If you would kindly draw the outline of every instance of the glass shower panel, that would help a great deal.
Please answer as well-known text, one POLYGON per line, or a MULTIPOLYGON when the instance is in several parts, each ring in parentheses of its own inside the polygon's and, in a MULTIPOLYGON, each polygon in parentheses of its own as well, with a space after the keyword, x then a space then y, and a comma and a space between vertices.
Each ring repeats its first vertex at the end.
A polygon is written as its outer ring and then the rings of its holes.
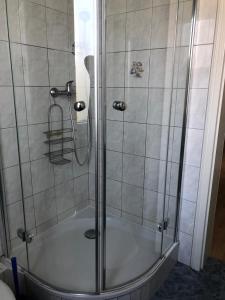
POLYGON ((106 231, 105 288, 109 289, 128 282, 146 272, 155 264, 162 255, 163 247, 163 236, 170 222, 167 218, 168 195, 171 188, 171 173, 174 167, 169 159, 170 151, 170 126, 172 115, 173 78, 175 69, 175 49, 178 7, 178 1, 169 1, 165 4, 160 1, 126 1, 122 1, 116 7, 111 5, 111 1, 106 1, 106 100, 106 176, 106 231))
POLYGON ((20 164, 15 172, 8 175, 13 176, 21 167, 22 183, 21 201, 12 206, 9 212, 11 220, 14 216, 17 221, 13 220, 13 228, 11 232, 11 254, 16 255, 20 264, 24 265, 28 256, 29 271, 48 284, 64 290, 73 291, 95 292, 96 285, 95 280, 95 204, 90 206, 89 187, 89 164, 92 148, 92 114, 95 108, 90 106, 90 100, 94 93, 93 74, 94 67, 95 19, 94 1, 64 0, 60 1, 47 1, 41 4, 30 1, 18 1, 18 6, 9 1, 8 8, 8 14, 14 90, 15 94, 17 128, 19 141, 20 164), (23 224, 23 212, 25 216, 25 224, 23 224))
POLYGON ((179 1, 178 16, 175 53, 175 68, 173 76, 172 105, 169 126, 169 145, 168 166, 169 186, 166 193, 165 218, 168 222, 167 228, 164 232, 163 245, 162 249, 164 253, 171 247, 176 239, 176 233, 177 223, 176 225, 179 209, 180 187, 181 183, 179 173, 183 163, 183 159, 181 156, 182 148, 182 134, 184 129, 185 114, 186 102, 188 90, 187 84, 189 79, 189 71, 190 41, 192 37, 192 26, 193 0, 187 1, 179 1))

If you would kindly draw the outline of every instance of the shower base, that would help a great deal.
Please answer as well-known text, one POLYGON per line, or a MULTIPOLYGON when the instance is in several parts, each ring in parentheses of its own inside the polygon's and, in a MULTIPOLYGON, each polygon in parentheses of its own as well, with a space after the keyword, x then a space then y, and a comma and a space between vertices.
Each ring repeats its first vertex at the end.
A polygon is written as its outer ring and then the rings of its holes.
MULTIPOLYGON (((31 273, 44 282, 57 290, 74 292, 75 291, 90 293, 95 291, 95 239, 88 239, 84 233, 95 226, 94 211, 92 208, 87 208, 76 215, 69 218, 63 222, 56 225, 47 231, 35 238, 28 248, 29 265, 31 273)), ((160 257, 160 238, 157 242, 157 234, 148 228, 128 222, 119 217, 107 217, 106 264, 106 285, 107 289, 112 289, 117 286, 121 286, 147 272, 149 268, 155 264, 160 257)), ((26 282, 29 291, 33 293, 38 285, 38 280, 32 280, 32 276, 27 273, 26 282)), ((21 249, 17 249, 17 256, 20 264, 26 261, 26 253, 21 249)), ((173 265, 176 260, 175 256, 168 263, 173 265)), ((96 299, 111 299, 108 297, 104 297, 98 295, 96 299)), ((71 295, 68 299, 79 299, 71 295)), ((158 262, 163 265, 165 258, 158 262)), ((53 298, 48 299, 66 299, 68 298, 53 298)), ((90 296, 95 298, 97 296, 90 296)), ((43 291, 45 290, 43 285, 43 291)))

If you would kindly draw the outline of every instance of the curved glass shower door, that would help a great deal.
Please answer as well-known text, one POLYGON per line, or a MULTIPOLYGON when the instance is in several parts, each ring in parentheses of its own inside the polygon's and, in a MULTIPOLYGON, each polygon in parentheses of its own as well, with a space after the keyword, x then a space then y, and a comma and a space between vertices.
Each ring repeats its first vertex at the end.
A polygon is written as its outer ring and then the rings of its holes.
MULTIPOLYGON (((15 188, 21 192, 14 196, 20 200, 8 206, 8 215, 10 228, 11 250, 10 255, 16 255, 19 264, 25 267, 32 274, 49 285, 65 291, 89 293, 96 291, 96 258, 95 203, 90 200, 89 187, 89 164, 91 160, 93 140, 92 135, 93 126, 92 119, 95 109, 94 104, 94 65, 96 30, 96 16, 95 1, 66 0, 56 1, 21 1, 7 1, 10 41, 10 53, 12 61, 13 79, 15 95, 17 129, 18 137, 20 165, 11 170, 10 177, 15 179, 15 188), (22 187, 18 184, 21 169, 22 187)), ((95 173, 95 165, 91 168, 95 173)))
POLYGON ((149 270, 175 242, 177 209, 179 200, 177 196, 178 177, 180 158, 180 149, 184 110, 190 28, 192 8, 192 1, 183 2, 175 1, 121 1, 114 5, 112 1, 106 1, 105 16, 106 27, 103 41, 105 52, 106 75, 105 86, 106 107, 105 118, 106 134, 105 151, 106 155, 105 170, 105 228, 106 232, 105 253, 105 270, 104 287, 108 289, 117 287, 137 278, 149 270))
POLYGON ((106 0, 43 0, 6 0, 9 36, 9 54, 12 73, 12 110, 16 113, 6 128, 1 129, 1 141, 5 142, 3 171, 6 194, 6 209, 9 232, 10 256, 16 256, 19 264, 47 285, 58 290, 82 294, 94 294, 124 286, 142 276, 158 262, 176 241, 177 218, 179 203, 179 172, 183 163, 181 154, 181 138, 184 126, 184 119, 191 21, 193 1, 165 0, 128 0, 124 1, 106 0))

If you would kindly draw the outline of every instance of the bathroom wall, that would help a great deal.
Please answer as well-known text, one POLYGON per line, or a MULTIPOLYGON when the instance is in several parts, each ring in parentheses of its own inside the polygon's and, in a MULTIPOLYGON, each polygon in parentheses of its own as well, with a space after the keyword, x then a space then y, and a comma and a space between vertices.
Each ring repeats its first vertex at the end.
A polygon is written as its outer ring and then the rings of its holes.
MULTIPOLYGON (((165 155, 167 148, 165 141, 169 129, 169 161, 167 174, 166 201, 165 211, 169 221, 167 236, 172 236, 174 225, 177 199, 176 194, 182 121, 184 106, 190 25, 192 13, 192 1, 180 1, 179 8, 177 34, 174 77, 172 84, 171 79, 173 59, 171 50, 175 29, 175 1, 143 1, 139 2, 131 1, 119 1, 107 0, 107 7, 106 37, 107 59, 107 205, 108 212, 149 227, 155 230, 157 224, 162 218, 163 187, 165 175, 165 155), (136 78, 130 74, 133 61, 142 61, 144 70, 141 78, 136 78), (112 109, 113 100, 125 101, 128 109, 123 113, 112 109), (171 120, 168 119, 171 105, 171 120), (170 103, 170 95, 172 89, 172 103, 170 103)), ((179 232, 180 244, 179 260, 186 264, 190 264, 193 233, 194 228, 199 176, 207 103, 216 18, 217 1, 199 0, 197 4, 197 17, 191 74, 190 91, 183 177, 179 232)), ((94 200, 94 177, 91 163, 90 168, 89 183, 90 199, 94 200)))
MULTIPOLYGON (((186 77, 192 1, 185 1, 180 3, 177 31, 176 52, 174 57, 174 43, 176 31, 176 22, 177 2, 147 1, 140 2, 126 1, 107 1, 106 43, 107 57, 107 160, 106 168, 107 182, 107 206, 108 212, 121 216, 129 220, 149 227, 155 231, 159 222, 163 220, 163 193, 166 193, 165 213, 169 220, 168 236, 173 237, 176 211, 176 200, 183 108, 186 83, 186 77), (134 60, 142 63, 143 71, 140 78, 130 73, 134 60), (126 101, 127 108, 124 113, 113 110, 112 105, 114 100, 126 101), (169 162, 166 169, 167 150, 169 162), (165 178, 167 178, 165 191, 165 178)), ((94 175, 91 164, 89 184, 90 198, 94 200, 94 175)))
POLYGON ((195 217, 198 192, 199 174, 201 166, 202 147, 204 136, 205 122, 205 118, 207 110, 208 92, 212 59, 214 42, 214 38, 217 10, 217 5, 218 1, 204 0, 198 0, 198 6, 197 21, 195 31, 195 36, 193 54, 193 59, 191 77, 189 106, 186 143, 185 152, 185 164, 183 178, 183 183, 182 202, 180 224, 180 245, 179 260, 185 264, 190 265, 192 252, 193 233, 195 229, 195 217))
MULTIPOLYGON (((53 102, 49 95, 50 87, 64 88, 67 81, 74 80, 74 56, 71 52, 74 39, 73 32, 73 1, 57 1, 45 0, 41 1, 17 0, 7 0, 10 44, 10 48, 9 47, 4 0, 0 0, 1 9, 0 24, 0 91, 1 95, 0 110, 1 153, 3 164, 3 172, 11 241, 14 248, 19 242, 16 232, 18 228, 24 227, 23 218, 22 191, 23 193, 26 216, 27 229, 35 234, 39 233, 74 213, 76 209, 86 205, 88 198, 88 166, 79 167, 72 154, 66 156, 72 162, 63 166, 50 164, 44 153, 48 152, 48 146, 44 143, 46 136, 43 132, 48 131, 48 108, 53 102), (19 162, 22 166, 22 173, 23 191, 21 189, 19 162), (12 73, 11 75, 10 52, 12 60, 12 73), (19 149, 16 145, 19 139, 19 149), (18 124, 18 131, 15 129, 18 124), (14 92, 12 86, 14 82, 14 92)), ((77 143, 80 157, 83 157, 86 151, 85 124, 79 124, 77 143)), ((63 107, 65 127, 71 127, 69 109, 69 103, 67 97, 61 98, 55 101, 63 107)), ((60 128, 60 117, 58 112, 54 109, 52 119, 54 128, 60 128)), ((64 147, 74 147, 67 143, 64 147)))
MULTIPOLYGON (((169 74, 169 66, 160 69, 163 59, 169 63, 169 46, 171 41, 174 16, 173 3, 169 7, 166 1, 157 1, 107 0, 107 22, 109 30, 113 25, 112 36, 108 31, 107 49, 108 63, 112 62, 111 71, 108 77, 111 82, 107 89, 108 154, 107 197, 108 211, 154 228, 159 216, 160 201, 159 184, 156 174, 159 175, 159 167, 164 165, 158 150, 165 154, 165 147, 162 143, 164 133, 170 128, 170 177, 175 184, 179 158, 176 154, 179 149, 180 131, 184 88, 185 60, 187 52, 191 1, 181 1, 179 15, 180 24, 178 32, 175 76, 173 88, 172 123, 168 124, 169 95, 163 89, 165 85, 165 76, 162 86, 146 86, 148 73, 153 73, 160 77, 160 73, 169 74), (149 162, 152 172, 156 181, 141 182, 142 186, 129 182, 125 179, 126 161, 133 167, 135 162, 145 171, 149 162), (129 71, 133 60, 143 60, 144 64, 143 80, 137 82, 136 78, 130 77, 129 71), (129 109, 124 113, 115 112, 111 108, 113 99, 125 100, 129 109), (172 21, 169 27, 171 39, 167 40, 168 34, 164 26, 168 23, 168 10, 172 21), (147 141, 151 137, 150 145, 158 145, 152 149, 143 145, 143 140, 147 141), (157 35, 151 33, 155 31, 163 37, 157 40, 157 35), (152 143, 158 135, 160 141, 152 143), (143 127, 144 137, 139 133, 143 127), (142 100, 140 106, 136 99, 142 100), (147 56, 151 64, 146 63, 147 56)), ((74 208, 85 205, 87 198, 94 200, 94 183, 93 168, 94 162, 92 158, 88 177, 88 165, 80 169, 74 160, 72 164, 60 168, 51 165, 43 155, 47 150, 43 143, 45 136, 41 133, 47 129, 46 114, 50 101, 48 95, 50 86, 54 85, 64 87, 65 81, 74 77, 71 68, 71 39, 67 29, 72 34, 71 26, 72 10, 70 1, 30 0, 8 0, 8 7, 13 73, 15 84, 15 107, 13 94, 8 37, 4 0, 0 0, 0 103, 1 107, 0 116, 1 152, 11 236, 13 246, 18 244, 15 234, 17 228, 23 225, 20 181, 15 110, 17 114, 23 175, 23 183, 28 226, 34 233, 40 232, 74 212, 74 208), (88 198, 88 181, 90 193, 88 198)), ((180 246, 179 261, 190 264, 198 186, 207 102, 216 15, 217 1, 198 0, 198 13, 195 37, 194 57, 192 69, 191 91, 188 118, 180 229, 180 246)), ((170 181, 167 191, 167 212, 170 218, 174 219, 175 185, 170 181)), ((60 102, 66 113, 64 119, 68 119, 68 107, 64 99, 60 102)), ((139 179, 139 175, 131 170, 131 174, 136 174, 134 179, 139 179)))

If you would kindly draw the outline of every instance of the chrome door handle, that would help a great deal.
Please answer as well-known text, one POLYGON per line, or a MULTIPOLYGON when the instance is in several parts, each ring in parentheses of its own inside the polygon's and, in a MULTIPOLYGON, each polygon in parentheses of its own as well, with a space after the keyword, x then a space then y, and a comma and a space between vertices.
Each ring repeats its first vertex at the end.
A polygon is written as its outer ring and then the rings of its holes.
POLYGON ((78 101, 74 103, 74 107, 75 111, 79 112, 84 110, 86 107, 86 105, 84 101, 78 101))
POLYGON ((115 110, 124 111, 126 110, 126 106, 125 102, 121 101, 114 101, 113 103, 113 107, 115 110))

